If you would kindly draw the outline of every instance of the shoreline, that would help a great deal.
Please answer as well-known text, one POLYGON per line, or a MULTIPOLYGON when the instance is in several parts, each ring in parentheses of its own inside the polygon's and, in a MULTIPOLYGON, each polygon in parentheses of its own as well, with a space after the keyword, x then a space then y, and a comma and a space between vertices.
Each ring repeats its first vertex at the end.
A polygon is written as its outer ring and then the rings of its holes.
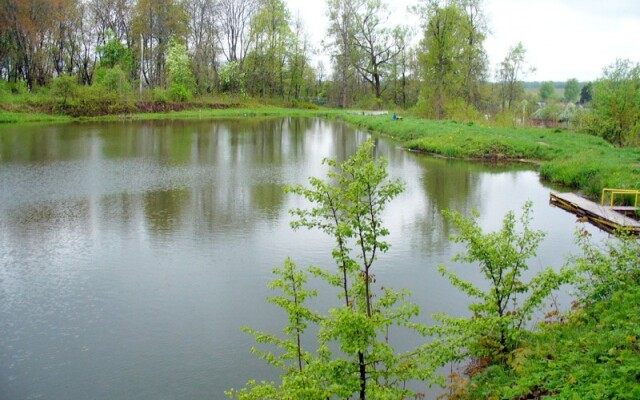
POLYGON ((535 165, 542 179, 574 189, 592 199, 599 198, 602 188, 636 189, 640 187, 640 148, 619 148, 595 136, 558 129, 524 127, 508 128, 484 126, 454 121, 437 121, 408 116, 394 121, 390 115, 364 115, 343 110, 321 109, 315 110, 277 107, 243 106, 230 108, 197 108, 178 111, 105 115, 94 117, 75 117, 53 114, 0 111, 0 125, 93 122, 170 120, 191 120, 206 119, 211 120, 249 118, 283 118, 290 117, 323 118, 339 120, 358 128, 387 137, 409 151, 445 158, 492 163, 525 163, 535 165))

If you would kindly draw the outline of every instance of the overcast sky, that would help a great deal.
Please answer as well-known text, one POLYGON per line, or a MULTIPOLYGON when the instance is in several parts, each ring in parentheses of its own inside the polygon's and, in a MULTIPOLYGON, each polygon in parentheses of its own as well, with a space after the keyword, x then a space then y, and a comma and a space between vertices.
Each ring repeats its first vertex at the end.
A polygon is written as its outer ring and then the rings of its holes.
MULTIPOLYGON (((562 81, 573 78, 583 81, 590 81, 601 77, 603 68, 613 63, 617 59, 628 59, 640 63, 640 0, 484 0, 484 9, 491 32, 485 44, 493 74, 493 67, 504 58, 509 48, 521 41, 527 50, 527 60, 536 70, 523 79, 543 81, 551 80, 562 81)), ((326 32, 327 22, 325 0, 285 0, 294 16, 300 15, 314 44, 319 45, 326 32)), ((415 4, 416 0, 388 0, 391 12, 390 20, 398 23, 418 25, 417 19, 405 11, 408 5, 415 4)))

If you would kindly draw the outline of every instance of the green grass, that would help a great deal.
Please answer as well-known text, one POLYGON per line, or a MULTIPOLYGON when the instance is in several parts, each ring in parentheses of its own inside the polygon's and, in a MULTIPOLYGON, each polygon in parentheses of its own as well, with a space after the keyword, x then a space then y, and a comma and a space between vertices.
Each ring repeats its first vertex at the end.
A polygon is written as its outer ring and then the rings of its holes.
POLYGON ((366 116, 345 114, 343 119, 362 128, 391 136, 408 148, 417 151, 442 155, 446 157, 496 161, 526 161, 538 164, 542 178, 582 191, 588 197, 597 198, 605 187, 613 188, 640 189, 640 148, 618 148, 598 137, 562 130, 535 128, 508 128, 490 127, 446 121, 433 121, 409 117, 395 122, 389 115, 379 116, 366 116))
POLYGON ((495 398, 502 399, 554 398, 563 399, 640 399, 640 288, 636 286, 616 293, 611 298, 574 313, 568 321, 544 326, 530 337, 528 343, 514 354, 509 366, 493 365, 472 380, 466 387, 468 391, 462 398, 475 399, 495 398))
POLYGON ((56 115, 41 113, 28 113, 20 112, 0 111, 0 124, 13 123, 55 122, 68 122, 72 121, 72 118, 67 116, 56 115))

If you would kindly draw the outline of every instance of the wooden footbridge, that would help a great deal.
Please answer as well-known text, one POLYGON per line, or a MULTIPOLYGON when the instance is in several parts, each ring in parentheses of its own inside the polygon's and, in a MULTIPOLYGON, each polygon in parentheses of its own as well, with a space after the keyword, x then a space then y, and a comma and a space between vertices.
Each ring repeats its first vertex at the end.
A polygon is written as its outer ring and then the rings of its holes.
POLYGON ((587 221, 600 228, 610 233, 625 232, 636 236, 640 236, 640 221, 636 220, 639 210, 638 205, 638 201, 640 197, 640 191, 632 190, 604 189, 602 195, 601 204, 597 204, 578 195, 573 193, 550 193, 550 204, 559 207, 575 214, 581 219, 587 221), (616 205, 616 200, 620 201, 634 197, 633 206, 627 205, 616 205))

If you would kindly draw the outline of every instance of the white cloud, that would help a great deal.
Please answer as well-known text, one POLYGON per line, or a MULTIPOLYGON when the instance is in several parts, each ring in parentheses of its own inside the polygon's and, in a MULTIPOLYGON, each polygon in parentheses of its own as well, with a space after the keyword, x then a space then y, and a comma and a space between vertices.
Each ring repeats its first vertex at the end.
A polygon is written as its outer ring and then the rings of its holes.
POLYGON ((488 0, 485 7, 494 33, 487 41, 487 50, 493 65, 505 57, 509 47, 521 40, 527 51, 527 58, 537 70, 527 78, 533 80, 565 80, 571 78, 582 80, 593 80, 599 77, 603 68, 619 58, 628 58, 638 62, 640 55, 640 43, 634 39, 640 36, 640 6, 628 1, 588 1, 566 0, 561 1, 545 0, 488 0), (629 12, 632 8, 636 12, 629 12))
MULTIPOLYGON (((492 33, 488 38, 485 45, 492 68, 505 57, 509 48, 521 41, 527 50, 527 58, 536 71, 528 76, 528 80, 550 80, 563 81, 574 77, 583 81, 594 80, 601 76, 603 68, 611 64, 617 59, 630 59, 635 62, 640 62, 640 2, 636 0, 485 0, 483 7, 492 33)), ((286 0, 294 16, 299 12, 312 41, 317 47, 325 35, 328 23, 326 15, 326 2, 322 0, 286 0)), ((403 24, 410 24, 417 28, 417 18, 406 11, 407 6, 418 2, 409 0, 388 1, 390 8, 390 21, 403 24)))

